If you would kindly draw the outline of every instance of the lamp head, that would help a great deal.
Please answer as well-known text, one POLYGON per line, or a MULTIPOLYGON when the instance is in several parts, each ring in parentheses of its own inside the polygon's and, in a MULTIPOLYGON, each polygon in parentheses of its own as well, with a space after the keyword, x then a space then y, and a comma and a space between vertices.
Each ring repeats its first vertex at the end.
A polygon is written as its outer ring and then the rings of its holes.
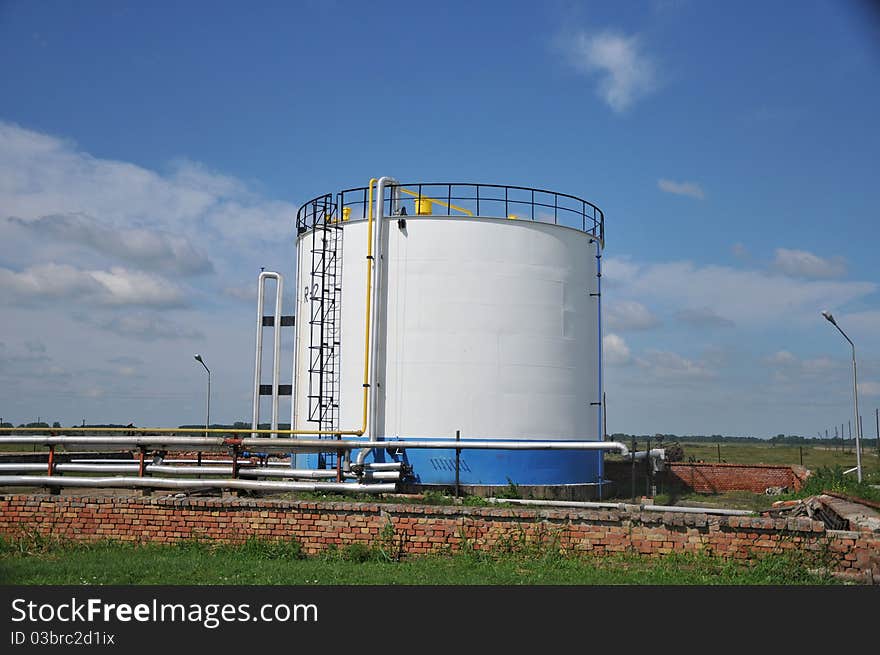
POLYGON ((836 325, 836 322, 833 316, 829 311, 825 310, 824 309, 821 313, 823 317, 831 323, 835 325, 836 325))
POLYGON ((194 357, 195 360, 201 363, 204 363, 200 354, 195 354, 194 357))

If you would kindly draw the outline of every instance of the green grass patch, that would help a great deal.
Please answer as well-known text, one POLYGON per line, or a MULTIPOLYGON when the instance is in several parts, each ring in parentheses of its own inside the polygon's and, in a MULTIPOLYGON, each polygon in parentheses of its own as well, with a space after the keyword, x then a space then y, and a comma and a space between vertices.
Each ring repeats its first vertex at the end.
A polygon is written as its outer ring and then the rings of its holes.
MULTIPOLYGON (((750 464, 799 465, 803 460, 803 466, 811 470, 816 470, 823 467, 832 468, 839 466, 844 469, 856 466, 856 454, 852 447, 841 450, 840 447, 778 444, 770 443, 720 443, 721 460, 727 463, 750 464)), ((719 449, 716 443, 690 443, 682 440, 685 462, 692 458, 709 463, 717 463, 719 449)), ((863 448, 862 458, 863 474, 880 474, 880 461, 876 448, 863 448)))
POLYGON ((880 489, 872 486, 880 482, 880 478, 876 474, 868 475, 863 475, 863 481, 859 482, 853 473, 844 475, 843 470, 839 465, 832 468, 823 467, 813 472, 799 492, 780 497, 782 499, 803 498, 820 494, 825 491, 831 491, 880 503, 880 489))
POLYGON ((133 545, 106 541, 91 544, 73 543, 28 537, 0 540, 0 583, 20 585, 196 584, 319 585, 358 584, 373 585, 552 585, 635 584, 691 585, 836 584, 831 575, 814 572, 821 562, 806 553, 767 556, 746 565, 707 554, 673 554, 654 559, 632 554, 608 556, 576 556, 564 553, 551 543, 532 545, 514 536, 489 552, 478 552, 464 543, 460 552, 417 557, 402 556, 394 542, 394 534, 387 534, 371 546, 357 544, 325 551, 321 555, 306 557, 296 541, 250 541, 236 546, 191 541, 170 545, 133 545))

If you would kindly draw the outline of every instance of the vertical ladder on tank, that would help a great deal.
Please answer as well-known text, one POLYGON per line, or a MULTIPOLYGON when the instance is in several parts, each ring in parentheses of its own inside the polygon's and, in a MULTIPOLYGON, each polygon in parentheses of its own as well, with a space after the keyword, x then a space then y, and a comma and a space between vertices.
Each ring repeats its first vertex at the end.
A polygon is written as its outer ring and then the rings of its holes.
MULTIPOLYGON (((339 415, 341 308, 342 228, 336 217, 336 207, 326 197, 313 205, 314 221, 311 238, 311 265, 308 291, 309 309, 309 359, 308 422, 317 423, 319 431, 331 431, 339 428, 339 415)), ((337 467, 336 454, 319 454, 318 468, 337 467)), ((322 438, 333 438, 327 434, 322 438)))

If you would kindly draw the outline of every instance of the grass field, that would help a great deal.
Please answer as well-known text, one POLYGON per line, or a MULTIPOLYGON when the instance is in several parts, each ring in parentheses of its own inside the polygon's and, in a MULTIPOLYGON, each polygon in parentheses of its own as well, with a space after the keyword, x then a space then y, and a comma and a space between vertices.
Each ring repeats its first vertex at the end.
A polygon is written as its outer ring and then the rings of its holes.
MULTIPOLYGON (((796 465, 802 463, 807 468, 813 470, 823 467, 833 468, 837 466, 847 469, 856 466, 856 456, 853 448, 844 449, 821 446, 803 446, 745 443, 720 443, 720 458, 727 463, 796 465)), ((719 445, 711 443, 691 443, 683 441, 680 443, 684 451, 685 462, 691 457, 708 462, 718 462, 719 445)), ((863 449, 862 462, 863 474, 880 474, 880 461, 876 449, 863 449)))
POLYGON ((510 553, 437 555, 399 560, 385 557, 381 548, 353 547, 305 559, 296 543, 249 542, 240 546, 196 544, 134 546, 107 542, 95 544, 51 544, 0 540, 0 584, 29 585, 177 584, 392 585, 592 585, 596 584, 747 585, 837 584, 831 576, 811 572, 813 563, 802 556, 769 556, 748 567, 709 555, 670 555, 658 560, 631 555, 584 557, 566 556, 549 549, 510 553))

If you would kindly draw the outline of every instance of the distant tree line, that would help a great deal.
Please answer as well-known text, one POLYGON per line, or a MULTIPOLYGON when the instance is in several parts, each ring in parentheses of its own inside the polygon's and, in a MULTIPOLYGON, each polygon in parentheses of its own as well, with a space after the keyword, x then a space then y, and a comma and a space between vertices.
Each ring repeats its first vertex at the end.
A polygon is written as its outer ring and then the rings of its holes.
MULTIPOLYGON (((633 439, 643 446, 649 439, 652 443, 657 441, 666 442, 717 443, 741 443, 795 445, 808 445, 815 446, 826 445, 854 444, 855 438, 843 438, 837 437, 821 438, 779 434, 773 437, 767 438, 748 436, 735 436, 715 434, 711 435, 687 435, 665 434, 658 433, 653 435, 633 435, 625 433, 615 433, 608 436, 612 440, 630 443, 633 439)), ((865 436, 861 439, 863 447, 871 446, 876 447, 877 439, 865 436)))

